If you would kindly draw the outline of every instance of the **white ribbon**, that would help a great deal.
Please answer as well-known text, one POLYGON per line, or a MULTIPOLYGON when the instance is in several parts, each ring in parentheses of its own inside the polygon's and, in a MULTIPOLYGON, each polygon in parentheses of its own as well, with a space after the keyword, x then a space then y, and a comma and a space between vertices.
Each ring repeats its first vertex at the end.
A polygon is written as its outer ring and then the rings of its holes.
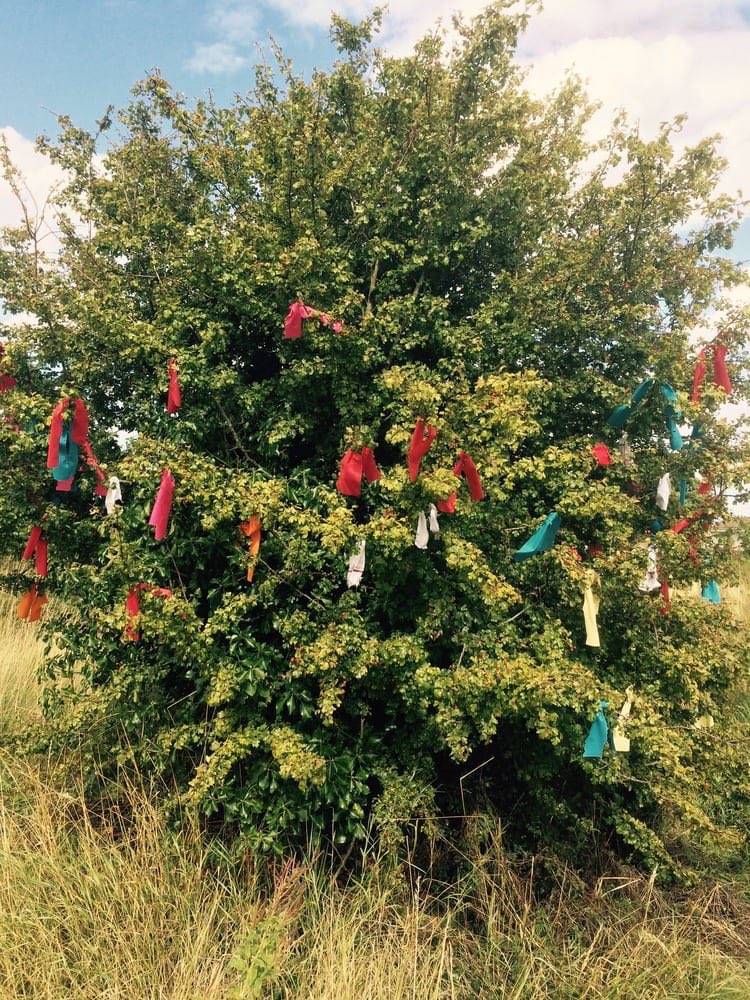
POLYGON ((634 461, 632 449, 629 443, 627 432, 623 432, 618 443, 623 462, 623 464, 628 465, 634 464, 634 461))
POLYGON ((114 510, 116 502, 122 503, 122 497, 119 479, 116 477, 110 477, 109 484, 105 499, 105 508, 108 515, 112 514, 114 510))
POLYGON ((418 548, 424 550, 428 547, 429 535, 427 520, 424 513, 419 512, 417 528, 414 541, 414 545, 418 548))
POLYGON ((638 586, 639 590, 645 593, 652 593, 661 588, 661 584, 658 578, 657 565, 657 549, 651 544, 648 548, 648 559, 649 565, 642 581, 638 586))
POLYGON ((429 529, 431 533, 437 536, 440 532, 440 528, 438 518, 438 512, 435 504, 430 504, 429 509, 429 529))
POLYGON ((631 709, 634 698, 634 694, 632 686, 626 689, 626 699, 621 709, 616 723, 612 731, 612 745, 615 752, 626 753, 630 751, 630 738, 625 735, 624 727, 630 716, 631 709))
POLYGON ((659 480, 656 492, 656 505, 661 511, 666 511, 667 509, 671 493, 671 481, 670 474, 666 472, 659 480))
POLYGON ((366 544, 364 539, 359 542, 358 550, 350 556, 347 574, 347 587, 359 587, 365 567, 365 552, 366 544))

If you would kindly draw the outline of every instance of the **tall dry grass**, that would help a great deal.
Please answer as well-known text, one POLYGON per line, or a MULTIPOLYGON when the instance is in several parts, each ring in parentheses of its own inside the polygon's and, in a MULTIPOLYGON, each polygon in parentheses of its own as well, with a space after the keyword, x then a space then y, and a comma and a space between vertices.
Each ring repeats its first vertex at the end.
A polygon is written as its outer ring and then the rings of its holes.
MULTIPOLYGON (((677 901, 634 872, 620 872, 589 887, 564 867, 538 902, 534 872, 505 857, 500 831, 490 832, 464 860, 457 880, 446 886, 427 879, 414 862, 398 868, 372 856, 362 858, 358 876, 341 885, 323 858, 257 866, 250 857, 233 858, 189 829, 173 830, 165 821, 158 804, 141 786, 118 787, 118 809, 96 809, 86 803, 80 783, 56 786, 47 767, 0 750, 0 999, 50 1000, 222 1000, 269 997, 296 1000, 454 1000, 501 997, 516 1000, 658 1000, 693 997, 715 1000, 750 998, 750 902, 741 887, 719 884, 677 901)), ((36 711, 35 671, 41 652, 36 627, 16 621, 12 602, 0 597, 0 706, 7 733, 36 711)))

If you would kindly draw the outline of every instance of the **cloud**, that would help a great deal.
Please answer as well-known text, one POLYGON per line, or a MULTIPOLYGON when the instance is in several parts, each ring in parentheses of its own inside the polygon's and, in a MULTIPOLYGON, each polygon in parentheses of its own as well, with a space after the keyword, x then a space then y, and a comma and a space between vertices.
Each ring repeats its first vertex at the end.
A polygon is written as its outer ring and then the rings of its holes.
POLYGON ((722 190, 734 195, 742 188, 750 195, 750 178, 746 172, 750 159, 750 121, 744 106, 744 96, 750 87, 750 61, 746 58, 750 47, 750 27, 742 32, 714 31, 644 40, 631 37, 586 38, 539 56, 529 66, 528 87, 539 96, 547 94, 560 84, 568 70, 573 69, 586 81, 589 94, 603 104, 592 125, 592 133, 602 135, 617 108, 624 107, 632 121, 639 123, 643 136, 654 135, 660 124, 684 112, 688 117, 681 134, 675 140, 678 146, 689 145, 708 135, 722 133, 721 151, 730 163, 722 182, 722 190))
MULTIPOLYGON (((23 179, 20 194, 27 208, 31 221, 40 225, 40 237, 48 244, 54 239, 51 214, 44 206, 51 191, 63 181, 64 175, 61 169, 53 164, 44 156, 36 151, 34 143, 11 127, 0 128, 0 133, 7 143, 11 160, 18 169, 23 179)), ((0 227, 21 225, 23 214, 18 199, 6 181, 0 177, 0 227)))
POLYGON ((249 60, 247 56, 240 53, 233 44, 225 42, 217 42, 210 44, 198 44, 186 67, 197 74, 230 74, 236 72, 248 65, 249 60))
POLYGON ((257 10, 241 0, 214 0, 207 9, 206 19, 211 32, 218 37, 215 42, 197 44, 191 57, 186 64, 187 69, 198 74, 234 74, 251 63, 249 50, 257 37, 259 27, 257 10))

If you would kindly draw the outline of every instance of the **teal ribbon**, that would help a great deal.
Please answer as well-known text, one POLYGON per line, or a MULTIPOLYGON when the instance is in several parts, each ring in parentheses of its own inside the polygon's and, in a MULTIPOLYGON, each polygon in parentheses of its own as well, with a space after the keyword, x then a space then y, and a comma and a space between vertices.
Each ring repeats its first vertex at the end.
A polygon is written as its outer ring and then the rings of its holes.
POLYGON ((604 711, 608 706, 608 701, 600 700, 599 708, 594 719, 585 742, 582 755, 584 759, 601 759, 609 738, 609 725, 604 711))
POLYGON ((60 436, 59 445, 59 450, 58 465, 52 469, 53 478, 58 481, 64 481, 75 475, 78 469, 79 461, 79 452, 78 447, 72 439, 69 426, 64 426, 60 436))
POLYGON ((677 420, 681 418, 682 414, 676 406, 677 400, 677 395, 672 386, 667 383, 662 383, 661 390, 662 395, 667 401, 663 411, 670 438, 670 443, 672 450, 678 451, 682 449, 684 443, 677 424, 677 420))
POLYGON ((658 518, 654 518, 651 524, 651 530, 653 534, 657 533, 663 529, 662 521, 658 518))
POLYGON ((512 558, 518 562, 523 561, 535 555, 549 550, 554 543, 557 532, 561 524, 561 520, 558 514, 553 511, 548 515, 543 523, 531 537, 517 550, 513 553, 512 558))
POLYGON ((721 604, 720 590, 716 581, 713 579, 703 585, 701 592, 701 596, 705 599, 716 605, 721 604))
POLYGON ((647 379, 638 386, 631 395, 630 405, 621 405, 616 408, 607 420, 607 424, 614 429, 622 430, 628 419, 643 400, 652 388, 654 384, 654 379, 647 379))
POLYGON ((686 502, 688 485, 687 480, 681 479, 680 483, 679 498, 679 503, 682 507, 686 502))

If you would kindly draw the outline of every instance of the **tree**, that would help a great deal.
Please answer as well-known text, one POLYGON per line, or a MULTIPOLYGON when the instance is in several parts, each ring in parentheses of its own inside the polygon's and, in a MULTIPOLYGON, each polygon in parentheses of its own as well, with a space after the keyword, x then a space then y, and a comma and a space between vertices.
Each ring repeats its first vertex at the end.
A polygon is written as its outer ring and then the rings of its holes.
MULTIPOLYGON (((61 117, 59 137, 39 145, 69 178, 59 198, 60 256, 45 260, 24 231, 6 231, 0 265, 6 306, 39 318, 9 330, 5 364, 18 383, 3 396, 1 504, 6 552, 16 556, 34 524, 49 539, 50 588, 63 598, 43 624, 48 638, 45 739, 76 743, 104 773, 132 764, 166 779, 181 804, 234 825, 245 841, 268 850, 317 831, 344 843, 362 835, 369 816, 389 831, 400 817, 452 811, 459 776, 486 762, 472 802, 492 802, 517 844, 554 843, 576 858, 605 840, 646 863, 669 860, 675 822, 714 844, 731 844, 747 815, 747 744, 727 741, 726 693, 748 666, 740 635, 723 610, 690 595, 688 583, 732 573, 726 494, 747 475, 747 449, 717 412, 725 393, 708 379, 697 403, 689 400, 694 359, 687 339, 744 276, 724 255, 738 220, 738 203, 714 193, 723 165, 711 138, 677 156, 669 123, 649 142, 621 119, 599 144, 584 138, 592 107, 573 78, 543 104, 526 94, 513 54, 524 20, 498 3, 458 30, 453 48, 435 31, 399 60, 372 48, 380 12, 356 26, 334 17, 339 62, 305 83, 280 54, 277 73, 261 65, 253 89, 228 108, 183 99, 156 73, 135 88, 132 104, 88 134, 61 117), (121 478, 124 502, 109 516, 92 496, 96 471, 84 462, 70 494, 54 491, 43 459, 51 407, 66 398, 84 400, 91 418, 90 442, 106 474, 121 478), (611 727, 631 685, 637 698, 628 730, 632 750, 591 763, 580 755, 600 699, 608 701, 611 727), (382 475, 347 497, 335 485, 347 449, 357 472, 363 448, 371 448, 382 475), (157 542, 146 522, 165 468, 176 485, 168 536, 157 542), (681 589, 670 606, 639 591, 650 540, 658 546, 660 575, 681 589), (562 521, 552 549, 521 562, 512 555, 554 510, 562 521), (655 484, 668 471, 675 485, 663 526, 688 516, 689 531, 653 533, 655 484), (626 422, 632 465, 607 417, 647 378, 654 384, 626 422), (585 646, 582 600, 599 576, 601 648, 585 646), (424 551, 413 544, 420 513, 458 493, 424 551), (679 452, 665 446, 665 408, 700 428, 679 452), (418 419, 438 431, 412 480, 406 458, 418 419), (486 499, 472 502, 456 459, 465 452, 476 465, 486 499), (167 365, 176 358, 183 399, 177 416, 166 413, 167 365), (359 588, 346 586, 347 562, 364 539, 367 561, 359 588), (289 303, 296 304, 302 337, 282 336, 289 303), (261 524, 260 552, 249 556, 246 536, 252 516, 261 524), (608 443, 612 464, 598 466, 590 449, 608 443), (711 482, 710 495, 696 493, 696 471, 711 482), (694 726, 708 712, 718 720, 713 731, 694 726)), ((735 311, 724 332, 736 392, 748 318, 735 311)))

